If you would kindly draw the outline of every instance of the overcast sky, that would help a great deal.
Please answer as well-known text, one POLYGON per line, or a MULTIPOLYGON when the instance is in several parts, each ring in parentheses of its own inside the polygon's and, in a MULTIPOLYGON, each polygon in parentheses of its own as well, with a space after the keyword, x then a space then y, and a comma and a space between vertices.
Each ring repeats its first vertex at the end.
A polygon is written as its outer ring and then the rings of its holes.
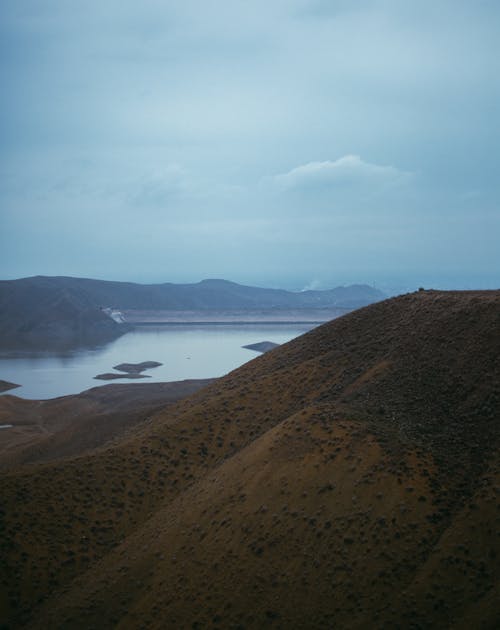
POLYGON ((212 277, 268 286, 324 288, 352 282, 366 282, 384 286, 500 287, 500 3, 495 0, 212 0, 0 0, 0 212, 0 278, 12 278, 37 274, 82 276, 124 280, 190 282, 212 277))

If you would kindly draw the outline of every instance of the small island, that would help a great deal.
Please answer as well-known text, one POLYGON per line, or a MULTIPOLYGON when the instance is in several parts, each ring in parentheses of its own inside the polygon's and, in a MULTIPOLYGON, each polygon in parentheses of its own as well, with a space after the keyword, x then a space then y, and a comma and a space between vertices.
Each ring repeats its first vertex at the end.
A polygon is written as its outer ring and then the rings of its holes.
POLYGON ((264 341, 256 343, 242 346, 243 348, 253 350, 257 352, 264 353, 269 351, 280 345, 276 343, 268 341, 264 341))
POLYGON ((145 361, 140 363, 122 363, 113 367, 113 369, 123 372, 126 372, 132 374, 140 373, 145 370, 161 366, 163 364, 159 362, 153 361, 145 361))
POLYGON ((149 375, 142 374, 143 370, 154 368, 163 365, 162 363, 154 361, 146 361, 138 363, 122 363, 115 366, 112 368, 122 373, 117 373, 111 372, 97 375, 93 378, 103 380, 128 379, 150 378, 149 375))
POLYGON ((138 373, 121 374, 115 373, 102 373, 104 374, 99 374, 94 377, 94 379, 104 380, 127 379, 134 379, 149 378, 151 376, 138 373))

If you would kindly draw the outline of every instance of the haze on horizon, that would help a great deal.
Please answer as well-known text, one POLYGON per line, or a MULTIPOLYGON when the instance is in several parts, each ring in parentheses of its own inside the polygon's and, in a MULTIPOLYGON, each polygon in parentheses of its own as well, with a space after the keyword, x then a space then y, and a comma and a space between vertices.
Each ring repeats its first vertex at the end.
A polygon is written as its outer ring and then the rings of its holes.
POLYGON ((500 183, 498 172, 500 153, 500 3, 489 1, 437 0, 414 3, 391 0, 258 0, 252 2, 184 0, 157 1, 107 0, 68 3, 61 0, 3 0, 0 6, 0 78, 2 89, 0 132, 0 278, 33 275, 67 275, 146 282, 194 282, 209 277, 222 277, 242 283, 297 288, 325 288, 351 282, 374 283, 378 286, 429 285, 439 288, 497 288, 500 284, 500 183))

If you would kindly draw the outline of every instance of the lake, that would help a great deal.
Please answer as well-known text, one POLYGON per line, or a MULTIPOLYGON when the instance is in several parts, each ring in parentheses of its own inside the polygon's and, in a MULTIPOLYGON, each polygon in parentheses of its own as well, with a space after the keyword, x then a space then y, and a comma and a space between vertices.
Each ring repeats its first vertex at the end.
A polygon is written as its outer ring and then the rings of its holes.
POLYGON ((266 341, 284 343, 314 328, 314 324, 191 325, 141 326, 106 345, 91 349, 81 349, 64 353, 0 353, 0 379, 16 383, 22 386, 5 393, 31 399, 43 399, 78 393, 89 388, 109 383, 156 382, 216 377, 222 376, 260 354, 241 346, 266 341), (144 371, 150 378, 136 380, 124 379, 113 381, 94 380, 97 374, 114 371, 112 366, 126 362, 136 363, 148 360, 162 362, 162 366, 144 371))

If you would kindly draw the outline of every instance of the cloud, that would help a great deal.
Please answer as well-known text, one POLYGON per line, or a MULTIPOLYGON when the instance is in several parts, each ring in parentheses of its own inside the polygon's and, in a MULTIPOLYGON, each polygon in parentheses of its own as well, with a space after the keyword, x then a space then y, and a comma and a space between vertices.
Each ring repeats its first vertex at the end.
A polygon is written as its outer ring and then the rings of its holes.
POLYGON ((411 173, 400 170, 392 166, 383 166, 363 161, 358 155, 346 155, 334 161, 314 161, 294 168, 286 173, 279 174, 271 178, 273 184, 282 190, 343 189, 353 187, 370 189, 396 185, 405 182, 411 177, 411 173))
MULTIPOLYGON (((194 0, 88 0, 83 4, 57 0, 3 0, 0 24, 2 99, 0 162, 0 263, 11 273, 69 272, 58 243, 70 243, 74 274, 91 275, 90 262, 125 279, 140 263, 145 277, 185 278, 187 259, 194 279, 225 269, 248 280, 260 266, 260 277, 289 277, 296 288, 318 277, 327 286, 333 269, 341 283, 340 269, 366 270, 371 276, 375 263, 382 274, 403 268, 407 258, 410 271, 432 265, 440 269, 444 242, 453 238, 453 252, 471 251, 487 273, 500 268, 499 250, 485 245, 499 232, 489 213, 497 211, 500 189, 495 167, 500 162, 500 126, 495 123, 500 90, 498 21, 500 4, 490 1, 471 3, 448 0, 410 4, 394 0, 259 0, 250 3, 194 0), (469 229, 468 217, 473 217, 477 232, 469 229)), ((465 259, 456 255, 457 274, 464 269, 465 259)))

